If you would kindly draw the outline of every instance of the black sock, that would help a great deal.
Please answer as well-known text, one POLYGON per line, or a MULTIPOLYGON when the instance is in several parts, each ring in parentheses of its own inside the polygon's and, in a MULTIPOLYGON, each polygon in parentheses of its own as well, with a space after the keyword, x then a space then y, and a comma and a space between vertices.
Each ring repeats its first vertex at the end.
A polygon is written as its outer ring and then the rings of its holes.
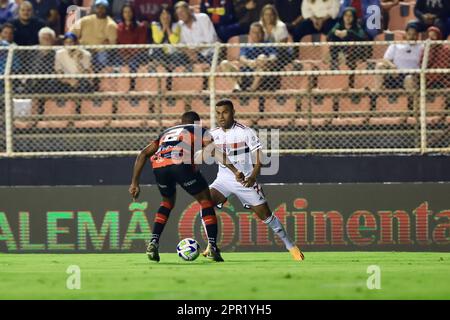
POLYGON ((160 236, 164 229, 166 223, 169 217, 172 207, 171 203, 165 202, 161 202, 160 207, 157 213, 156 212, 154 223, 152 236, 150 241, 152 242, 159 243, 159 240, 160 236))
POLYGON ((202 208, 202 212, 201 212, 203 223, 205 227, 208 239, 209 244, 214 247, 216 247, 217 237, 218 232, 217 219, 214 208, 213 204, 209 201, 203 201, 201 204, 202 208))

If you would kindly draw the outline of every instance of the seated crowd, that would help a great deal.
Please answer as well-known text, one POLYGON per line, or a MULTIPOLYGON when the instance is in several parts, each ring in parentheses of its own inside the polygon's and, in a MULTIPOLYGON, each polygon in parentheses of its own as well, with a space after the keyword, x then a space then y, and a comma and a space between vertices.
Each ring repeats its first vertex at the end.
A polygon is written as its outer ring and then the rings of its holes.
MULTIPOLYGON (((70 5, 82 5, 84 1, 60 0, 32 0, 26 1, 0 0, 0 39, 3 46, 14 44, 19 46, 40 45, 49 47, 60 43, 70 47, 56 50, 25 51, 23 61, 15 61, 13 65, 18 73, 65 74, 100 72, 106 67, 128 66, 130 72, 137 72, 141 65, 163 64, 165 69, 170 72, 182 65, 190 68, 194 65, 204 65, 202 72, 211 65, 214 50, 210 47, 199 50, 173 48, 172 44, 202 45, 228 41, 235 36, 247 35, 248 43, 273 43, 300 42, 306 35, 323 34, 328 42, 371 41, 389 25, 389 10, 399 4, 398 0, 200 0, 196 11, 185 1, 157 0, 95 0, 92 4, 92 13, 76 21, 67 32, 63 33, 66 11, 70 5), (165 45, 151 50, 125 49, 115 52, 99 49, 88 51, 73 46, 79 45, 145 44, 149 43, 165 45), (379 14, 382 19, 373 19, 374 14, 379 14)), ((424 32, 432 39, 445 39, 450 32, 450 0, 416 0, 414 11, 417 20, 406 25, 406 40, 417 40, 419 32, 424 32)), ((281 70, 299 55, 292 47, 241 47, 239 61, 223 61, 220 65, 224 70, 247 71, 274 71, 281 70)), ((422 45, 390 45, 382 61, 377 64, 378 69, 411 69, 420 68, 423 51, 422 45)), ((39 90, 65 92, 94 90, 97 84, 91 80, 61 79, 54 82, 35 80, 24 87, 33 92, 39 90)), ((330 50, 331 68, 336 70, 339 52, 346 56, 346 66, 355 70, 357 59, 364 60, 371 56, 370 48, 335 45, 330 50), (355 54, 354 50, 361 50, 355 54)), ((240 77, 235 90, 274 88, 279 87, 279 79, 264 77, 240 77)), ((449 68, 449 50, 447 46, 440 46, 432 49, 429 56, 429 68, 449 68)), ((377 81, 377 86, 414 88, 415 83, 411 76, 401 74, 388 78, 384 77, 377 81)), ((440 74, 431 83, 441 81, 440 74)))

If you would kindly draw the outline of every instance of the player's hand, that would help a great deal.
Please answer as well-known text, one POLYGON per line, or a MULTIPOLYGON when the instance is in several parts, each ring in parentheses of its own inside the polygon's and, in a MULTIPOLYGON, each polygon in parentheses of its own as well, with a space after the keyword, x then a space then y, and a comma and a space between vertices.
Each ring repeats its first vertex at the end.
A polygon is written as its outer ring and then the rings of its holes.
POLYGON ((131 184, 129 188, 129 192, 133 199, 134 202, 138 197, 140 192, 140 188, 139 185, 135 185, 131 184))
POLYGON ((244 180, 243 185, 245 187, 250 188, 248 187, 252 187, 254 186, 256 182, 256 178, 252 176, 250 176, 244 180))
POLYGON ((235 174, 236 180, 240 183, 242 184, 244 182, 245 178, 244 174, 242 172, 238 171, 235 174))

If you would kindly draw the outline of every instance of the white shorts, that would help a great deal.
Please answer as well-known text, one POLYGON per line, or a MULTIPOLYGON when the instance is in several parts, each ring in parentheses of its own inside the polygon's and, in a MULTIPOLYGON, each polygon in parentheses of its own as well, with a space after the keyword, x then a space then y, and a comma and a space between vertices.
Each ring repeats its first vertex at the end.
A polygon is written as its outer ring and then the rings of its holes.
POLYGON ((244 207, 249 208, 249 206, 257 206, 266 203, 266 199, 261 186, 257 183, 252 187, 245 187, 237 181, 234 176, 227 177, 228 176, 217 177, 215 181, 209 186, 222 194, 226 198, 233 194, 238 197, 244 207))

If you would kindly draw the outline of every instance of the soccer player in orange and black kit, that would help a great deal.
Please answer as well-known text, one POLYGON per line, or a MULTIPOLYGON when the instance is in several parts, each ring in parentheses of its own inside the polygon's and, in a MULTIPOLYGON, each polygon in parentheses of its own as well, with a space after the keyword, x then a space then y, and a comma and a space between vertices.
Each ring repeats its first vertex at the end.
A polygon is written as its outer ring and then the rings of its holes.
POLYGON ((220 162, 226 166, 234 173, 239 182, 244 176, 231 164, 220 150, 216 150, 211 136, 207 130, 196 124, 201 119, 197 113, 191 111, 183 114, 181 118, 182 124, 169 128, 162 132, 160 136, 141 151, 136 160, 134 167, 132 181, 128 191, 135 200, 140 193, 139 182, 140 175, 146 161, 150 158, 158 187, 162 197, 162 201, 155 218, 152 237, 147 247, 148 258, 153 261, 159 261, 159 239, 176 200, 176 187, 177 183, 200 203, 202 209, 201 214, 208 235, 208 246, 206 257, 218 262, 223 261, 216 243, 218 229, 216 216, 209 189, 208 184, 194 163, 194 157, 196 153, 201 154, 203 159, 207 159, 202 154, 209 152, 220 162))

